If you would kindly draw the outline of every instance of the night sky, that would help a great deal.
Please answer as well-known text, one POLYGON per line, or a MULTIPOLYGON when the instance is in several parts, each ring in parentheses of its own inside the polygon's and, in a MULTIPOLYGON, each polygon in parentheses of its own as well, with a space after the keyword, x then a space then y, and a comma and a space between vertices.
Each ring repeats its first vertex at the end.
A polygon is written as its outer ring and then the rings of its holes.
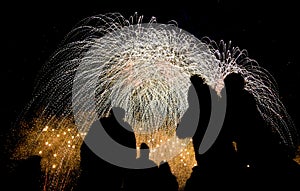
POLYGON ((206 36, 217 41, 222 39, 226 42, 231 40, 234 45, 247 50, 250 58, 254 59, 271 73, 277 82, 281 99, 299 130, 299 116, 298 112, 299 100, 298 82, 300 81, 300 70, 296 69, 299 62, 299 11, 295 1, 288 0, 276 2, 272 1, 255 1, 251 0, 243 1, 206 0, 206 1, 199 0, 197 3, 181 5, 186 1, 173 2, 166 7, 151 1, 141 1, 137 3, 124 3, 120 4, 115 2, 105 3, 98 1, 98 3, 89 3, 85 1, 63 5, 59 3, 41 1, 36 4, 20 4, 13 2, 1 7, 6 11, 1 11, 1 44, 2 48, 0 81, 2 88, 1 95, 2 99, 1 114, 0 113, 2 123, 0 131, 0 144, 4 154, 0 156, 1 160, 6 158, 5 152, 7 145, 5 141, 7 133, 11 131, 16 119, 31 98, 35 80, 39 70, 57 48, 65 36, 77 22, 89 16, 111 12, 120 12, 126 19, 136 12, 140 15, 144 15, 144 21, 147 22, 154 15, 159 23, 166 23, 172 20, 177 21, 179 27, 189 32, 199 38, 206 36))

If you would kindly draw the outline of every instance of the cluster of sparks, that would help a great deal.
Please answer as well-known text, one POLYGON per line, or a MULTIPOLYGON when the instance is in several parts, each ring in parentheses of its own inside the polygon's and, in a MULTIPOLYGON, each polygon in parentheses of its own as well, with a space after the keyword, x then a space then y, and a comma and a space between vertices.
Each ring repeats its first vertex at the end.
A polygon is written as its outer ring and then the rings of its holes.
POLYGON ((43 190, 56 190, 54 189, 65 190, 70 182, 79 175, 80 169, 80 147, 82 143, 82 138, 71 119, 65 118, 61 118, 51 117, 51 119, 44 117, 39 117, 33 121, 30 126, 23 124, 24 139, 18 147, 13 157, 17 159, 25 159, 32 155, 40 156, 41 160, 41 169, 44 174, 45 179, 45 183, 43 186, 43 190), (51 120, 51 124, 47 123, 51 120))
POLYGON ((30 104, 28 108, 33 109, 41 106, 45 107, 33 127, 27 132, 27 137, 17 153, 21 157, 32 155, 38 155, 42 157, 42 167, 49 179, 46 184, 47 190, 55 190, 66 187, 70 180, 70 172, 78 170, 80 158, 80 146, 92 123, 100 117, 106 117, 114 106, 121 107, 126 111, 125 120, 133 127, 137 144, 146 143, 150 149, 150 158, 159 165, 163 161, 167 161, 179 184, 179 188, 183 189, 186 181, 192 171, 192 167, 196 165, 195 154, 191 138, 179 139, 175 134, 176 127, 189 106, 187 99, 188 89, 191 84, 189 79, 193 75, 197 75, 219 95, 224 87, 224 78, 231 73, 240 73, 245 79, 245 89, 253 95, 257 104, 257 108, 261 115, 280 136, 285 144, 293 145, 295 141, 293 137, 294 126, 279 97, 275 84, 270 75, 253 60, 248 58, 247 52, 222 41, 218 44, 208 38, 200 40, 194 36, 180 29, 174 24, 158 24, 153 17, 149 23, 143 24, 142 17, 134 16, 127 20, 120 13, 94 16, 84 20, 69 33, 64 41, 64 45, 53 55, 43 69, 36 87, 34 100, 30 104), (59 120, 42 116, 53 115, 62 116, 59 120), (91 100, 96 102, 96 113, 90 106, 91 100), (76 123, 69 119, 73 117, 77 119, 76 123))

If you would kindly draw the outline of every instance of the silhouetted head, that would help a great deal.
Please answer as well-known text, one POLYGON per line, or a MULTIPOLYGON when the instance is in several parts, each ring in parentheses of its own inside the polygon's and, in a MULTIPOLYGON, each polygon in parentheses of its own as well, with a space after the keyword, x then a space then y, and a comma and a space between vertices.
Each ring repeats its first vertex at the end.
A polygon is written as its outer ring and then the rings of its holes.
POLYGON ((227 75, 225 79, 224 80, 225 85, 226 87, 226 91, 229 92, 236 91, 240 91, 244 89, 245 83, 244 78, 240 75, 242 74, 236 73, 232 73, 228 75, 227 75))
POLYGON ((110 118, 114 123, 118 123, 118 126, 120 126, 128 131, 133 132, 133 130, 131 126, 125 121, 125 113, 126 113, 124 109, 120 107, 113 107, 110 112, 111 112, 110 114, 110 118))
POLYGON ((140 147, 140 158, 147 158, 148 160, 149 156, 149 152, 150 152, 148 145, 146 143, 142 143, 140 147))
POLYGON ((159 166, 159 168, 163 171, 170 171, 170 167, 168 163, 169 162, 164 162, 162 161, 159 166))
POLYGON ((111 110, 111 112, 115 118, 119 119, 123 119, 125 115, 125 110, 123 108, 119 107, 113 107, 111 110))
POLYGON ((140 148, 143 149, 149 149, 148 145, 146 143, 142 143, 140 148))
POLYGON ((197 103, 198 101, 198 93, 203 93, 203 88, 207 85, 203 83, 205 82, 204 81, 200 76, 194 75, 190 77, 190 80, 192 84, 191 85, 189 88, 188 93, 188 102, 192 104, 197 103))
POLYGON ((201 77, 197 75, 194 75, 190 77, 190 79, 191 83, 195 86, 200 85, 204 83, 204 81, 201 77))

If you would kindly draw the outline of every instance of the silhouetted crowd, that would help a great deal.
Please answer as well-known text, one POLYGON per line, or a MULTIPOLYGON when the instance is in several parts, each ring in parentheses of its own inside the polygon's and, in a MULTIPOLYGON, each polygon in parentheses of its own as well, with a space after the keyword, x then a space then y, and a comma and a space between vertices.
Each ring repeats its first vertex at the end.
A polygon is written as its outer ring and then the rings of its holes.
MULTIPOLYGON (((194 93, 190 87, 188 98, 189 107, 182 119, 181 124, 176 131, 179 138, 192 137, 198 165, 194 167, 191 176, 188 180, 185 187, 184 191, 201 190, 212 190, 221 188, 234 190, 255 189, 260 189, 265 188, 270 189, 282 186, 287 189, 297 186, 300 175, 300 168, 298 164, 291 159, 294 157, 294 151, 284 146, 279 144, 280 140, 264 122, 257 109, 254 97, 244 90, 244 79, 238 74, 231 74, 226 77, 225 82, 226 89, 221 92, 221 98, 210 89, 199 76, 191 76, 192 84, 196 91, 199 105, 193 104, 195 100, 195 96, 189 96, 194 93), (226 92, 226 112, 224 122, 221 130, 216 140, 209 150, 203 154, 198 154, 199 147, 207 128, 212 110, 211 98, 222 99, 226 92), (199 117, 199 122, 195 133, 192 129, 188 129, 193 123, 194 117, 199 117), (200 107, 200 116, 194 116, 196 107, 200 107)), ((124 169, 112 166, 105 171, 99 172, 102 167, 101 162, 97 162, 99 168, 94 168, 95 164, 89 163, 90 159, 84 159, 89 154, 83 153, 83 164, 87 163, 89 167, 83 169, 89 178, 84 188, 92 182, 98 186, 91 186, 91 191, 98 187, 100 189, 107 186, 108 190, 178 190, 178 185, 175 178, 171 173, 170 168, 167 163, 148 169, 124 169), (108 173, 104 180, 95 176, 108 173), (95 175, 92 181, 90 171, 95 175)), ((103 123, 106 127, 105 120, 109 120, 107 127, 115 126, 113 128, 105 128, 108 134, 121 144, 135 148, 135 143, 134 134, 119 126, 111 113, 112 118, 104 119, 103 123)), ((143 157, 135 160, 149 160, 148 155, 144 153, 143 157)), ((101 160, 96 157, 93 161, 101 160)), ((147 144, 140 146, 147 148, 147 144)))
MULTIPOLYGON (((243 78, 237 74, 230 74, 225 78, 226 92, 222 91, 221 96, 226 94, 227 104, 225 118, 222 128, 216 140, 209 150, 203 154, 198 153, 199 147, 207 129, 211 113, 211 100, 214 94, 201 78, 196 76, 191 77, 192 84, 196 91, 199 102, 199 106, 193 103, 194 96, 188 96, 189 107, 182 119, 182 124, 177 130, 178 138, 192 137, 198 165, 194 167, 192 173, 185 186, 185 191, 225 189, 236 190, 254 189, 259 190, 264 188, 271 189, 282 187, 289 191, 294 185, 296 190, 300 179, 300 166, 292 160, 295 152, 280 143, 279 139, 265 123, 258 112, 254 98, 244 88, 243 78), (190 122, 196 117, 200 118, 196 131, 188 129, 190 122), (200 116, 193 116, 194 107, 200 107, 200 116)), ((178 190, 178 185, 175 177, 171 172, 167 162, 158 166, 154 164, 152 168, 140 169, 133 169, 118 167, 98 157, 84 142, 81 149, 81 174, 74 190, 86 191, 91 190, 127 191, 162 190, 169 191, 178 190)), ((113 108, 109 117, 100 119, 104 129, 115 141, 129 148, 136 148, 135 136, 129 125, 122 120, 126 112, 120 108, 113 108)), ((11 175, 17 183, 21 182, 28 186, 30 190, 38 190, 37 182, 42 180, 38 177, 42 173, 36 172, 39 167, 39 158, 31 158, 15 169, 19 172, 11 175)), ((141 156, 137 159, 133 156, 135 162, 155 163, 149 159, 149 147, 144 143, 140 146, 141 156)), ((93 132, 92 128, 86 138, 93 132)))

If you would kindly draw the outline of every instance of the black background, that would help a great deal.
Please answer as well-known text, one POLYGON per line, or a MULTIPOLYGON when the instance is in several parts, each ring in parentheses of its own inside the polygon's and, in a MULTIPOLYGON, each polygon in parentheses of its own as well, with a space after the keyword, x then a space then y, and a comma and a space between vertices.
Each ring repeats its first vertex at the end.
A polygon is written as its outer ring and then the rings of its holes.
POLYGON ((208 0, 204 1, 200 0, 193 3, 182 1, 163 4, 150 1, 141 1, 134 3, 125 2, 121 3, 114 1, 108 3, 100 2, 77 1, 69 2, 40 1, 36 3, 27 3, 11 2, 5 5, 1 5, 1 67, 1 110, 0 141, 3 152, 0 158, 5 157, 5 148, 10 146, 5 141, 7 133, 11 130, 16 118, 31 98, 37 73, 42 66, 57 48, 64 37, 72 28, 80 20, 89 16, 111 12, 119 12, 127 19, 136 12, 140 15, 144 15, 144 21, 147 22, 154 15, 159 23, 165 23, 171 20, 177 21, 179 27, 193 34, 199 38, 207 36, 216 41, 223 39, 227 43, 230 39, 235 46, 248 50, 249 57, 256 60, 272 74, 277 81, 281 98, 296 125, 299 126, 298 111, 299 99, 298 83, 300 79, 300 71, 297 66, 299 62, 299 12, 296 1, 287 0, 283 1, 255 1, 251 0, 243 1, 208 0))

